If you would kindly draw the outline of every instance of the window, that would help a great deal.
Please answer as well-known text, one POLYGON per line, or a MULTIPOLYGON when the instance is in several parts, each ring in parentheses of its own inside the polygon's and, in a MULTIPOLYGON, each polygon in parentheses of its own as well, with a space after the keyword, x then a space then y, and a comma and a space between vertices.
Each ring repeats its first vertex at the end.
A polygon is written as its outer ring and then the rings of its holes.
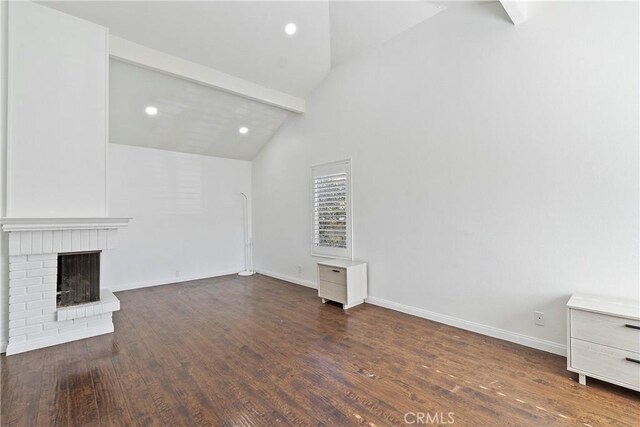
POLYGON ((350 159, 338 162, 314 166, 312 170, 313 214, 312 247, 312 255, 320 256, 346 258, 350 259, 352 255, 351 212, 351 174, 350 159))

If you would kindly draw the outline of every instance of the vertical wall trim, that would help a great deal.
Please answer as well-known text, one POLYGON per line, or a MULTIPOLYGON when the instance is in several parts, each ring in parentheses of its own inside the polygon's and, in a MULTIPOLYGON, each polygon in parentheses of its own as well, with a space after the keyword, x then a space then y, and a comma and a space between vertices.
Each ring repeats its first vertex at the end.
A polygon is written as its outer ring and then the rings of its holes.
POLYGON ((11 132, 12 112, 9 106, 11 105, 12 93, 11 87, 12 75, 9 64, 13 59, 11 42, 13 30, 13 21, 12 17, 13 9, 11 2, 3 2, 6 6, 6 39, 4 45, 6 52, 6 94, 5 98, 6 104, 6 111, 5 116, 6 120, 5 141, 6 146, 5 167, 4 175, 5 177, 5 208, 2 216, 10 217, 12 212, 11 171, 11 132))
MULTIPOLYGON (((8 2, 2 1, 0 4, 0 216, 6 216, 7 202, 7 129, 8 124, 7 115, 7 74, 8 66, 7 61, 8 31, 7 27, 8 19, 7 10, 8 6, 8 2)), ((8 245, 8 236, 4 233, 0 233, 0 353, 6 352, 8 341, 8 304, 9 300, 8 245)))
POLYGON ((109 67, 110 63, 109 50, 109 37, 110 35, 108 27, 105 30, 105 44, 106 48, 105 69, 106 80, 105 85, 105 144, 104 171, 104 195, 105 199, 104 204, 104 216, 109 217, 109 206, 108 202, 109 198, 108 193, 108 158, 109 132, 110 124, 109 119, 110 115, 109 110, 110 101, 109 97, 110 91, 110 86, 109 67))

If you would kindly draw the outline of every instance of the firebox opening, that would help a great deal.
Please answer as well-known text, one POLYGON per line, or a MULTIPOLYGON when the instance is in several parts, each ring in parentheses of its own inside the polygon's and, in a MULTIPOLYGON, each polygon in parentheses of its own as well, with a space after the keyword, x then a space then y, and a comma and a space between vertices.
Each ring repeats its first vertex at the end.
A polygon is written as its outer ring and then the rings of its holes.
POLYGON ((100 300, 100 251, 92 252, 70 253, 62 253, 58 255, 57 290, 57 306, 60 307, 82 304, 100 300))

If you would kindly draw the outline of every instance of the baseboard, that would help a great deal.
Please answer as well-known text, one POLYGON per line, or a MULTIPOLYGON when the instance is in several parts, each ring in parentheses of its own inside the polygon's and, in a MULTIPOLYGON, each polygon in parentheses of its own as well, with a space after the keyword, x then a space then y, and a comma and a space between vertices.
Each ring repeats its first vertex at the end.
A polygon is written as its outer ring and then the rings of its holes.
POLYGON ((171 284, 204 279, 229 275, 236 274, 241 270, 229 270, 214 272, 208 274, 192 276, 176 277, 165 279, 155 280, 126 284, 119 287, 113 286, 109 287, 112 292, 116 292, 141 288, 171 284))
POLYGON ((4 340, 0 342, 0 353, 6 353, 8 342, 5 340, 4 340))
POLYGON ((386 308, 452 326, 484 335, 504 340, 562 356, 566 356, 566 346, 553 342, 485 325, 470 321, 449 316, 415 307, 409 306, 375 297, 370 297, 366 299, 366 303, 386 308))
POLYGON ((303 279, 277 273, 271 271, 263 270, 257 270, 258 273, 267 276, 289 282, 311 288, 317 289, 317 285, 315 282, 303 279))
MULTIPOLYGON (((566 356, 566 345, 561 344, 493 327, 462 319, 398 303, 375 297, 367 297, 366 303, 390 309, 396 311, 444 324, 522 345, 562 356, 566 356)), ((260 274, 311 288, 317 289, 317 284, 314 282, 265 270, 257 270, 260 274)))
POLYGON ((112 322, 111 323, 77 331, 69 332, 42 339, 25 342, 9 344, 6 350, 6 355, 8 356, 24 352, 60 344, 110 333, 114 332, 114 326, 112 322))

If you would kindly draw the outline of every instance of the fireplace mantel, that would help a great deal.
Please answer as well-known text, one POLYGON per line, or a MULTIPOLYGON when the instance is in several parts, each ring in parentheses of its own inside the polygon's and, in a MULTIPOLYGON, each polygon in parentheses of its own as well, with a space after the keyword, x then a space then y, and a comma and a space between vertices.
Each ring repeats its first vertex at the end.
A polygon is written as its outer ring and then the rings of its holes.
POLYGON ((116 217, 90 217, 88 218, 2 218, 0 221, 2 225, 2 230, 6 232, 25 231, 46 231, 69 230, 76 230, 99 229, 107 230, 125 228, 132 218, 116 217))
POLYGON ((2 230, 9 233, 9 255, 28 255, 95 250, 114 249, 117 245, 117 234, 118 230, 127 226, 131 218, 95 217, 91 218, 2 218, 2 230))

